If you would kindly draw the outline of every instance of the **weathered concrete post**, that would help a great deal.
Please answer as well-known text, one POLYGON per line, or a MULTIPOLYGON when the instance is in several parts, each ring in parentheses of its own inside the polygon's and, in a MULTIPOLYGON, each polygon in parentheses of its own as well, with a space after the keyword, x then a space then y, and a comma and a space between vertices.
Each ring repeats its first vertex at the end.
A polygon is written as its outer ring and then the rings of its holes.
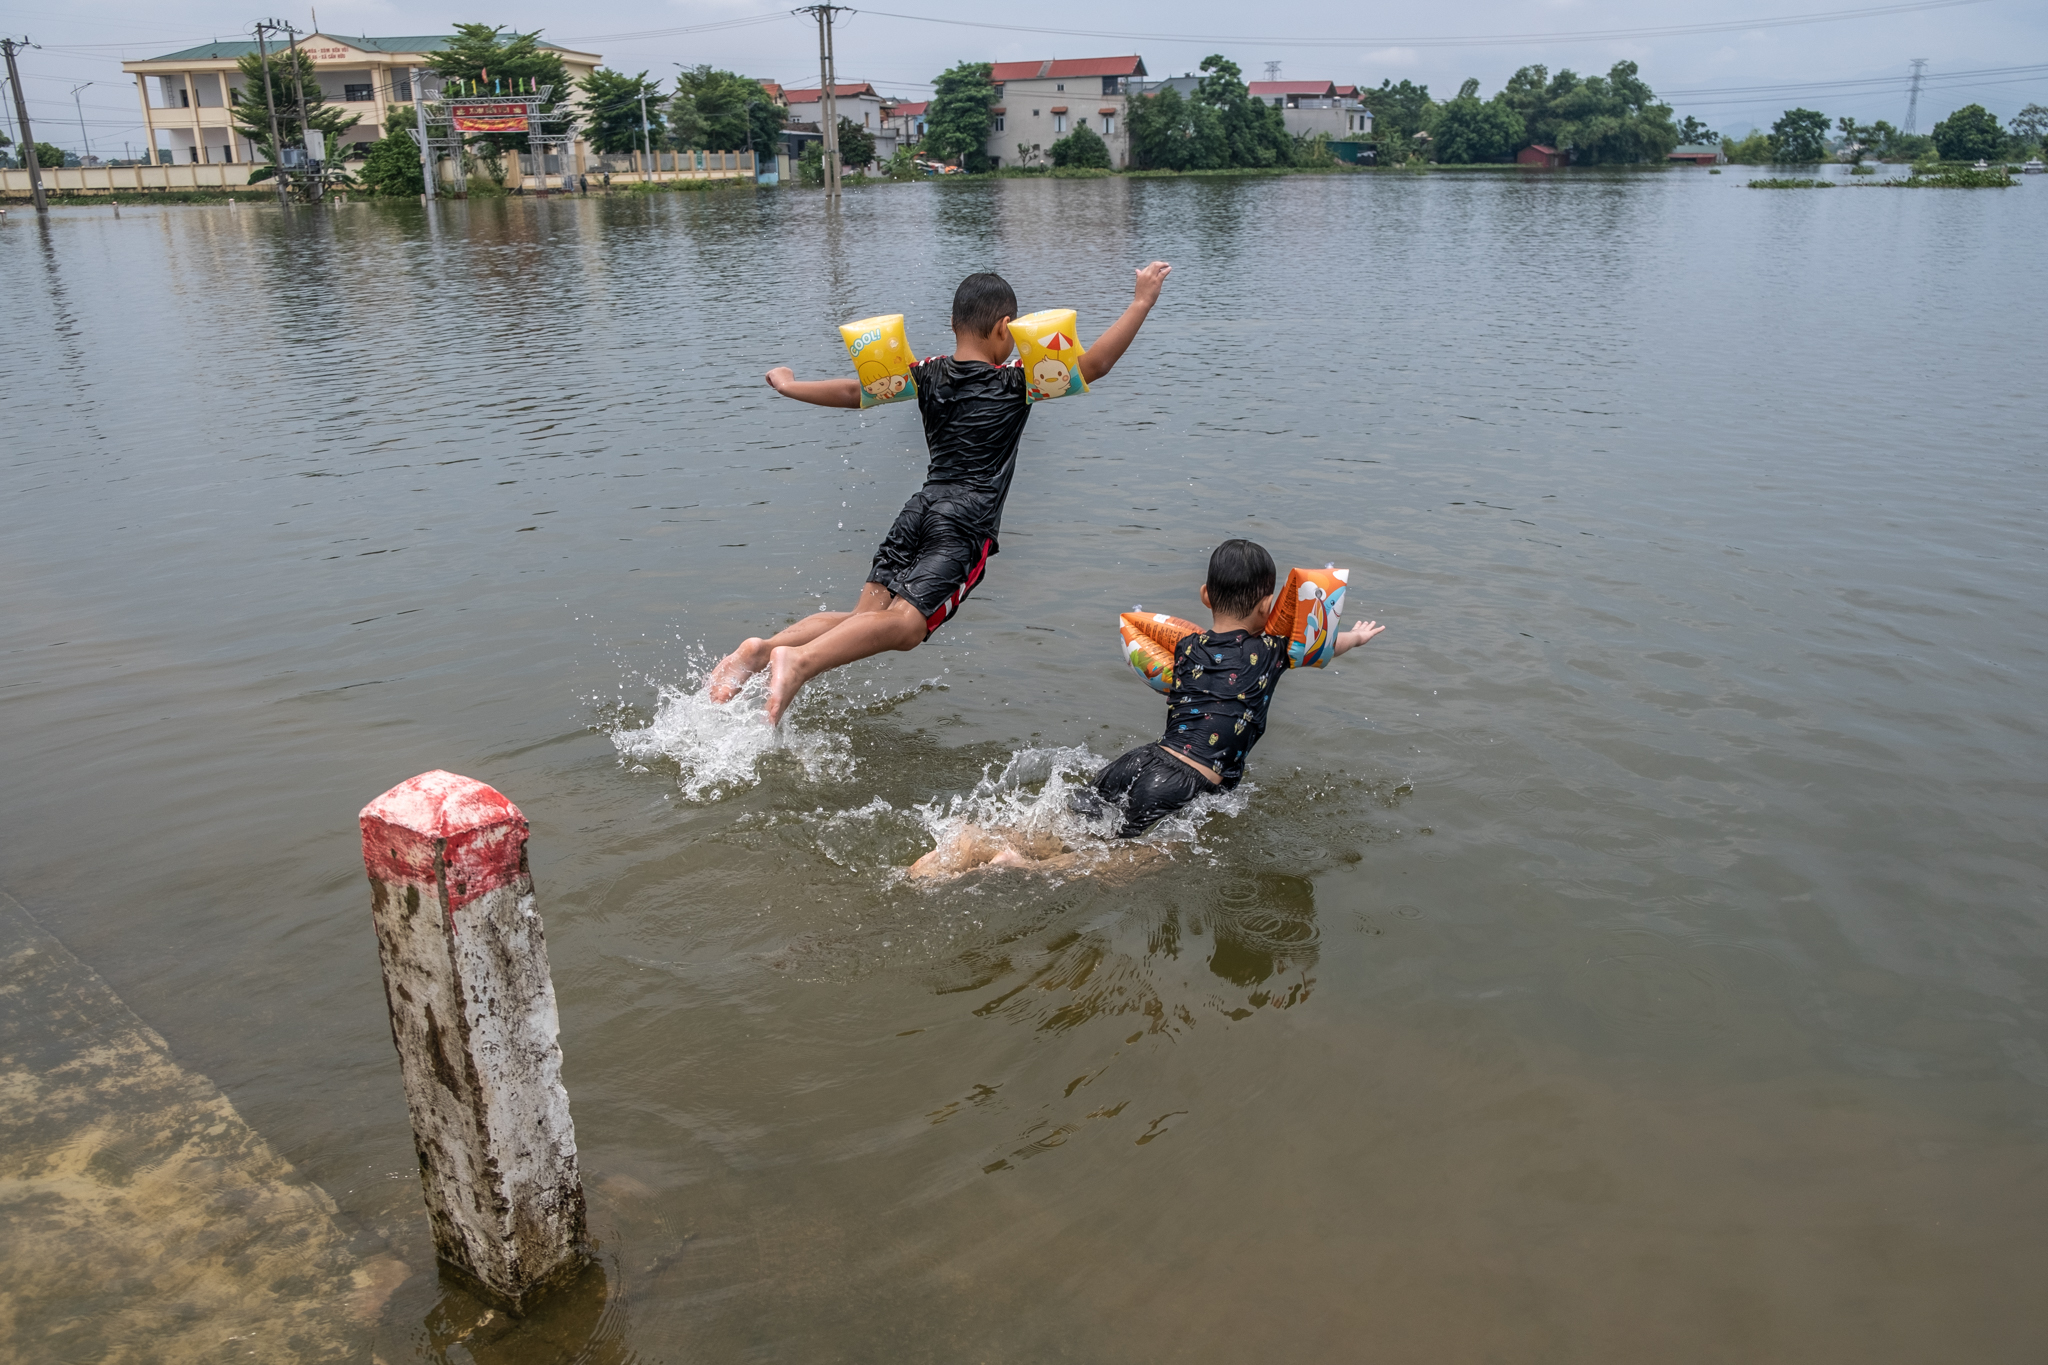
POLYGON ((399 1055, 433 1236, 440 1257, 504 1306, 519 1312, 536 1292, 579 1269, 586 1258, 584 1201, 568 1099, 560 1078, 559 1024, 545 944, 525 854, 528 823, 511 801, 480 781, 434 770, 394 787, 362 809, 360 824, 393 1037, 399 1055))

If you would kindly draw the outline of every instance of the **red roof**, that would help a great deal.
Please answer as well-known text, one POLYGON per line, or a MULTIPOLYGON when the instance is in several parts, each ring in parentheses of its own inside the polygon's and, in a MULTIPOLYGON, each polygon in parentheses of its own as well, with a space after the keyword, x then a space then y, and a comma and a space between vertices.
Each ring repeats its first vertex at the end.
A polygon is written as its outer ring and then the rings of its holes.
POLYGON ((770 80, 762 80, 758 83, 764 91, 769 94, 772 99, 782 100, 784 92, 782 87, 777 82, 770 80))
POLYGON ((920 117, 924 116, 928 107, 928 100, 918 102, 899 102, 889 107, 887 112, 892 116, 903 117, 920 117))
MULTIPOLYGON (((834 90, 835 98, 848 98, 865 95, 880 99, 879 93, 867 82, 841 84, 835 83, 834 90)), ((812 104, 821 102, 822 86, 803 89, 788 89, 783 92, 786 102, 790 104, 812 104)))
POLYGON ((1351 98, 1357 98, 1360 89, 1353 85, 1334 86, 1333 94, 1338 97, 1351 98))
POLYGON ((1141 57, 1134 56, 1036 61, 999 62, 994 64, 991 79, 996 84, 1031 79, 1076 78, 1111 76, 1141 76, 1146 74, 1141 57))
POLYGON ((1328 80, 1318 81, 1256 81, 1248 83, 1248 90, 1253 97, 1266 98, 1289 95, 1302 96, 1327 97, 1335 91, 1334 84, 1328 80))
POLYGON ((1554 155, 1558 154, 1556 148, 1541 144, 1532 144, 1527 150, 1536 152, 1547 155, 1554 155))

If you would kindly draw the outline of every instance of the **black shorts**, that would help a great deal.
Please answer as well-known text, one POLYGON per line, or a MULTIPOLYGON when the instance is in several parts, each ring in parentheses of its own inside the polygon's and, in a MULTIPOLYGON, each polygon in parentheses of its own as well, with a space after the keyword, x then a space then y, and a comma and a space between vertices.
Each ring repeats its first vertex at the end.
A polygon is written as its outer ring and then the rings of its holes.
POLYGON ((981 534, 954 511, 956 504, 932 501, 921 491, 908 500, 878 550, 868 580, 911 602, 925 619, 927 639, 958 610, 984 576, 988 558, 997 551, 994 537, 981 534))
POLYGON ((1073 794, 1069 807, 1080 815, 1092 816, 1119 805, 1125 817, 1116 837, 1134 838, 1160 819, 1192 803, 1197 798, 1223 789, 1155 743, 1128 752, 1106 766, 1090 789, 1073 794))

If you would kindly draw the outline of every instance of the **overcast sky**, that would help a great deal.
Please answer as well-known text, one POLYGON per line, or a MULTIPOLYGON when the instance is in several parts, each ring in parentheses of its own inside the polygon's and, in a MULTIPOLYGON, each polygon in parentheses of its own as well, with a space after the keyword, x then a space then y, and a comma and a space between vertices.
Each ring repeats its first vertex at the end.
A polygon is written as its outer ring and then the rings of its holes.
MULTIPOLYGON (((2006 119, 2028 103, 2048 103, 2048 5, 2036 0, 1948 0, 1876 8, 1851 0, 1726 0, 1711 4, 1609 0, 1449 0, 1428 6, 1369 7, 1330 0, 1284 0, 1255 6, 1216 0, 1138 0, 1117 5, 1059 0, 1010 5, 937 5, 928 0, 880 0, 884 8, 840 16, 837 47, 841 80, 871 80, 882 92, 913 99, 927 96, 934 74, 956 61, 1139 54, 1154 76, 1192 71, 1206 54, 1221 51, 1256 80, 1276 60, 1283 78, 1378 84, 1383 78, 1424 82, 1440 99, 1474 76, 1489 95, 1519 66, 1534 63, 1592 73, 1628 58, 1675 108, 1726 132, 1766 125, 1792 105, 1904 124, 1908 59, 1929 58, 1918 123, 1923 132, 1954 108, 1977 101, 2006 119), (1850 14, 1827 22, 1785 24, 1787 18, 1818 13, 1850 14), (1723 24, 1723 32, 1668 32, 1723 24)), ((602 56, 607 66, 659 76, 700 61, 791 84, 817 84, 815 24, 751 0, 583 0, 570 6, 507 0, 449 10, 375 0, 322 0, 317 17, 327 35, 443 33, 458 20, 503 23, 602 56)), ((77 151, 82 137, 71 87, 94 82, 77 96, 96 152, 115 155, 142 140, 138 98, 119 61, 158 55, 217 38, 246 37, 257 11, 203 0, 31 0, 0 9, 0 26, 42 45, 19 58, 37 137, 77 151)), ((311 25, 312 10, 280 10, 275 15, 311 25)))

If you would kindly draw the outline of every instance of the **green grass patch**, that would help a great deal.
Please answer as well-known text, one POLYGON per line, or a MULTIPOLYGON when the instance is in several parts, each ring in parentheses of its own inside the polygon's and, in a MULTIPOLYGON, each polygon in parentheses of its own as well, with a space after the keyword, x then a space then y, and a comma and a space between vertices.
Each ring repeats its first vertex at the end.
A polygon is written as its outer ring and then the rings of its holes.
POLYGON ((1910 188, 2006 188, 2019 184, 2018 180, 2002 168, 1996 167, 1981 171, 1969 166, 1948 166, 1928 174, 1916 174, 1903 178, 1895 178, 1870 182, 1875 187, 1910 188))
POLYGON ((1833 187, 1833 181, 1809 178, 1756 178, 1747 182, 1748 188, 1759 189, 1808 189, 1833 187))

